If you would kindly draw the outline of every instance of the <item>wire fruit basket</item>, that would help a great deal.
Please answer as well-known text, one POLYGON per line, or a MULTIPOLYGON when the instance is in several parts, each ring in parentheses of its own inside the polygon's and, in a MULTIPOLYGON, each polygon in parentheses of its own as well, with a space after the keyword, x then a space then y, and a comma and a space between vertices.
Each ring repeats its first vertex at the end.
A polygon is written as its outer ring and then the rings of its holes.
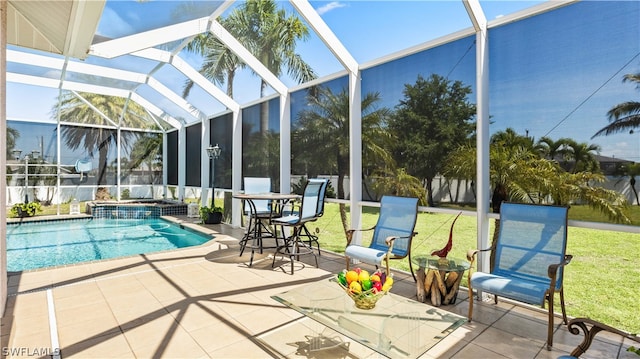
POLYGON ((378 301, 390 290, 393 280, 391 276, 387 276, 379 271, 374 272, 371 276, 365 271, 357 268, 351 271, 344 270, 337 275, 337 282, 349 297, 353 300, 356 307, 360 309, 373 309, 378 301))
POLYGON ((353 292, 348 288, 339 283, 339 284, 350 298, 354 301, 356 307, 360 309, 373 309, 379 299, 383 297, 387 293, 384 291, 376 292, 372 289, 363 292, 357 293, 353 292))

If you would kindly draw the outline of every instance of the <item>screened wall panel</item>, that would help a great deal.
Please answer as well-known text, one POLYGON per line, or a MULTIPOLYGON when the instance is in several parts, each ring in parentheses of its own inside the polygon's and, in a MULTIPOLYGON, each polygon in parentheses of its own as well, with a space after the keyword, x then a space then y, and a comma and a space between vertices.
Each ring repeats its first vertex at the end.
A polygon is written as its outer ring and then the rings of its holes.
MULTIPOLYGON (((628 129, 607 135, 597 133, 609 124, 609 111, 622 103, 637 99, 637 89, 632 82, 623 82, 625 74, 640 74, 640 3, 633 1, 603 2, 599 0, 576 3, 545 13, 490 29, 490 129, 493 141, 491 170, 493 175, 508 175, 505 159, 510 159, 513 165, 520 154, 513 151, 517 147, 540 151, 535 161, 555 162, 560 168, 556 174, 545 178, 560 178, 554 189, 544 188, 531 182, 534 172, 519 181, 528 197, 537 202, 553 201, 557 204, 587 205, 591 201, 581 194, 560 198, 553 193, 571 183, 581 189, 587 181, 577 176, 589 176, 589 183, 616 191, 627 200, 632 199, 628 176, 606 168, 622 170, 626 164, 640 160, 640 133, 628 129), (604 176, 604 182, 597 181, 592 173, 604 176)), ((598 221, 621 221, 601 214, 596 215, 598 221)), ((505 196, 513 198, 513 186, 507 186, 505 196)))
POLYGON ((364 177, 362 195, 364 199, 376 200, 386 194, 426 197, 419 189, 424 185, 429 206, 437 206, 442 202, 475 203, 476 199, 471 187, 472 177, 443 177, 448 154, 459 146, 472 140, 475 128, 475 35, 464 38, 375 66, 362 71, 362 100, 363 173, 364 177))
POLYGON ((126 132, 129 140, 127 141, 128 145, 123 152, 124 156, 121 157, 121 185, 156 185, 162 183, 162 134, 131 131, 123 131, 123 135, 126 132))
POLYGON ((20 121, 7 121, 6 156, 7 161, 6 172, 7 185, 10 189, 7 193, 7 204, 33 201, 37 199, 50 204, 54 198, 54 191, 44 191, 39 189, 43 186, 55 185, 57 181, 57 163, 56 152, 57 134, 55 125, 20 121))
POLYGON ((243 135, 243 177, 267 177, 271 178, 272 188, 275 189, 279 188, 280 178, 279 174, 280 162, 280 147, 279 98, 277 97, 258 104, 242 109, 243 135))
POLYGON ((202 127, 199 123, 191 126, 186 127, 186 185, 197 187, 201 185, 201 141, 202 127))
POLYGON ((166 133, 167 139, 167 160, 165 165, 167 166, 167 182, 169 185, 178 186, 178 176, 179 160, 178 153, 179 135, 178 131, 174 131, 166 133))
POLYGON ((291 148, 292 186, 301 187, 300 179, 320 176, 330 176, 337 187, 336 191, 338 198, 344 199, 348 197, 349 155, 349 110, 348 77, 341 77, 310 88, 299 90, 291 94, 291 148))
POLYGON ((231 189, 232 177, 232 151, 233 145, 232 141, 233 135, 233 116, 230 112, 229 113, 213 118, 210 121, 211 130, 210 135, 210 145, 218 145, 221 149, 221 153, 219 158, 215 164, 215 184, 216 188, 220 188, 231 189))

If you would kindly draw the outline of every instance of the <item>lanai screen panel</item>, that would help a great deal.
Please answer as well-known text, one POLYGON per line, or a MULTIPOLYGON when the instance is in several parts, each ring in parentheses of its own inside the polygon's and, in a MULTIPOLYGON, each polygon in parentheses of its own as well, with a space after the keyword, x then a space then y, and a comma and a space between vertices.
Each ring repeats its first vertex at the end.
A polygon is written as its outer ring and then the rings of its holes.
POLYGON ((226 113, 210 119, 210 140, 209 144, 214 146, 217 144, 221 149, 221 154, 215 165, 215 172, 216 188, 231 189, 232 177, 232 164, 233 132, 233 115, 230 113, 226 113))
MULTIPOLYGON (((186 185, 197 187, 201 185, 201 165, 200 167, 201 159, 201 139, 202 127, 200 124, 197 124, 186 127, 186 139, 185 143, 186 149, 186 185)), ((211 182, 206 184, 208 188, 211 186, 211 182)))
POLYGON ((397 193, 400 183, 381 186, 378 179, 384 177, 398 179, 403 178, 398 171, 403 170, 421 183, 431 182, 431 189, 434 202, 475 203, 475 195, 473 191, 471 178, 446 178, 442 177, 449 153, 459 146, 471 142, 475 133, 475 111, 458 114, 453 99, 456 93, 471 109, 475 104, 475 35, 468 35, 461 38, 371 67, 362 71, 363 172, 365 180, 363 184, 363 198, 376 199, 384 195, 411 195, 411 193, 397 193), (400 108, 407 108, 406 112, 400 112, 400 108), (409 110, 413 118, 406 117, 409 110))
POLYGON ((344 199, 348 197, 349 151, 349 110, 348 77, 339 77, 314 86, 296 91, 291 94, 291 151, 292 185, 297 184, 298 178, 303 177, 311 178, 321 175, 343 180, 336 190, 339 198, 344 199))
POLYGON ((166 134, 167 138, 167 160, 165 164, 167 167, 167 181, 168 185, 174 186, 178 186, 178 179, 179 157, 178 158, 179 144, 178 131, 171 131, 166 134))
MULTIPOLYGON (((571 4, 542 14, 491 28, 489 32, 490 56, 490 130, 493 138, 511 139, 526 138, 529 146, 543 145, 542 157, 557 162, 566 173, 593 172, 602 171, 608 180, 601 186, 624 193, 626 180, 599 166, 611 162, 612 167, 628 162, 640 161, 640 141, 638 132, 628 130, 613 134, 593 137, 599 130, 608 125, 608 112, 617 105, 637 98, 637 89, 632 82, 622 82, 625 75, 639 73, 640 35, 640 3, 628 1, 585 1, 571 4), (559 147, 553 151, 552 146, 561 143, 559 147)), ((535 198, 537 188, 526 187, 535 198)), ((494 172, 500 164, 495 161, 491 164, 494 172)), ((625 197, 632 199, 627 186, 625 197)), ((492 154, 500 149, 492 147, 492 154)))
POLYGON ((279 188, 280 146, 279 98, 277 97, 251 106, 247 107, 242 110, 243 127, 243 177, 267 177, 271 178, 273 188, 279 188))
MULTIPOLYGON (((157 185, 162 183, 162 134, 133 131, 123 131, 123 135, 129 138, 126 150, 121 153, 121 185, 157 185)), ((150 196, 143 196, 146 198, 152 197, 150 196)))

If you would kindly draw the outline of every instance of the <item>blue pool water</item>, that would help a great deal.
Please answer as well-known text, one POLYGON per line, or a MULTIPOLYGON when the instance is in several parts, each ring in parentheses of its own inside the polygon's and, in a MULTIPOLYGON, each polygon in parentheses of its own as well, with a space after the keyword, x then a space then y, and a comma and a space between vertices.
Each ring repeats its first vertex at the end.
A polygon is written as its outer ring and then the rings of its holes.
POLYGON ((7 271, 19 271, 54 266, 167 250, 199 245, 212 238, 198 232, 182 228, 178 225, 161 219, 86 219, 88 220, 48 221, 7 225, 7 271))

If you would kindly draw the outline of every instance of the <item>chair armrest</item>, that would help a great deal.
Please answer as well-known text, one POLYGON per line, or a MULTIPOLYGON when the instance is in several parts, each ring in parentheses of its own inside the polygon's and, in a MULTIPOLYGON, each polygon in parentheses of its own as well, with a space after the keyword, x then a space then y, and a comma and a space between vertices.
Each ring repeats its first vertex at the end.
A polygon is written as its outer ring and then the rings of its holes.
POLYGON ((549 279, 550 277, 553 282, 555 282, 556 277, 558 268, 562 266, 562 267, 568 265, 571 261, 573 257, 572 255, 565 255, 564 259, 561 263, 549 265, 548 269, 548 273, 549 279))
POLYGON ((576 318, 569 321, 567 329, 573 334, 578 335, 582 331, 585 337, 581 343, 571 352, 571 356, 576 357, 576 358, 585 353, 590 346, 597 333, 604 331, 616 334, 636 342, 640 342, 640 337, 631 334, 609 326, 588 318, 576 318))
POLYGON ((472 249, 467 251, 467 259, 470 263, 470 270, 473 266, 473 262, 474 264, 476 254, 480 252, 492 251, 491 250, 491 248, 487 248, 489 249, 472 249))
POLYGON ((413 234, 410 236, 389 236, 385 238, 385 242, 388 247, 387 254, 388 258, 390 258, 391 257, 394 243, 395 240, 401 238, 410 238, 414 235, 413 234))
POLYGON ((360 232, 373 230, 375 227, 374 225, 374 227, 363 229, 351 229, 347 230, 346 234, 347 238, 347 242, 346 246, 348 246, 350 245, 353 238, 353 234, 357 231, 361 231, 360 232))
POLYGON ((387 254, 388 258, 391 256, 394 242, 396 238, 401 238, 403 237, 394 236, 390 236, 385 239, 385 243, 386 243, 388 247, 387 254))

